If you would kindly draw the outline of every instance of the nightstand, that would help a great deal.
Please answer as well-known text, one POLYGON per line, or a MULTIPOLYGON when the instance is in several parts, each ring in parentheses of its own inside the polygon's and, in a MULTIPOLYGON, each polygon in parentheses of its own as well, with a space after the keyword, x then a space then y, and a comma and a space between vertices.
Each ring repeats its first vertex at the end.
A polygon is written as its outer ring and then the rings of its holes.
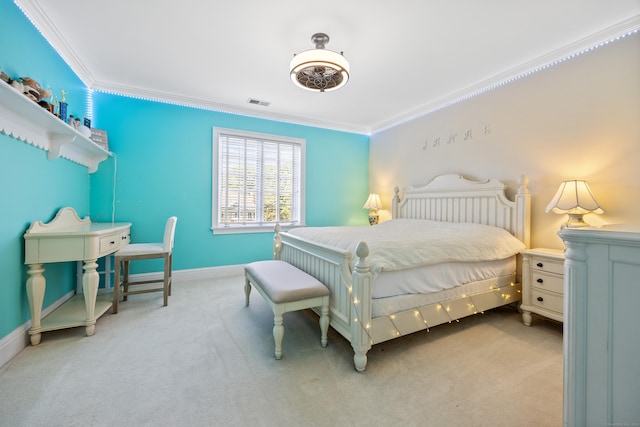
POLYGON ((524 325, 531 326, 531 312, 558 321, 563 322, 564 259, 564 250, 537 248, 521 252, 523 261, 522 266, 522 300, 521 307, 524 325))

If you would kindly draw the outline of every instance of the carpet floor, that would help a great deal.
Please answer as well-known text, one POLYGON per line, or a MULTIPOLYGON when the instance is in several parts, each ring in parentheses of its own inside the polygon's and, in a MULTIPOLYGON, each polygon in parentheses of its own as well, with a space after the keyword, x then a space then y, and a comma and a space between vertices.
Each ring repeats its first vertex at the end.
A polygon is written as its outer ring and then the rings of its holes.
POLYGON ((252 293, 251 305, 245 308, 242 275, 206 280, 175 280, 168 307, 162 307, 161 293, 132 296, 120 305, 119 314, 106 314, 97 321, 95 336, 84 337, 84 327, 43 333, 41 345, 28 347, 0 370, 0 426, 389 426, 562 426, 562 324, 535 317, 532 327, 523 326, 520 314, 510 308, 498 309, 376 345, 369 352, 366 372, 358 373, 353 366, 353 352, 348 342, 330 327, 328 348, 320 347, 318 317, 309 310, 284 314, 285 331, 282 360, 273 358, 272 311, 257 292, 252 293))

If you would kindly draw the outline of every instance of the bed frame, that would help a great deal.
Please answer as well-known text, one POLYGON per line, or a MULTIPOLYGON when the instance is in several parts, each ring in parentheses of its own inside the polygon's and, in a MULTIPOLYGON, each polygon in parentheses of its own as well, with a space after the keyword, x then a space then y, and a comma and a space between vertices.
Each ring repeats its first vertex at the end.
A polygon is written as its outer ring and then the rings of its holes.
MULTIPOLYGON (((372 318, 372 293, 373 277, 366 259, 369 253, 366 242, 360 242, 356 250, 357 262, 353 271, 349 267, 352 256, 348 251, 307 241, 282 231, 277 224, 274 239, 274 258, 286 261, 317 278, 330 289, 330 325, 350 342, 354 350, 354 364, 357 371, 364 371, 367 363, 367 352, 374 344, 405 335, 520 300, 520 285, 518 280, 501 287, 491 285, 484 291, 470 295, 388 315, 372 318)), ((392 218, 428 219, 440 221, 481 223, 506 229, 529 248, 530 232, 530 196, 527 186, 528 180, 524 175, 520 177, 519 186, 513 202, 505 197, 505 184, 495 179, 480 181, 471 180, 459 175, 441 175, 425 184, 408 187, 401 198, 396 186, 392 203, 392 218)))

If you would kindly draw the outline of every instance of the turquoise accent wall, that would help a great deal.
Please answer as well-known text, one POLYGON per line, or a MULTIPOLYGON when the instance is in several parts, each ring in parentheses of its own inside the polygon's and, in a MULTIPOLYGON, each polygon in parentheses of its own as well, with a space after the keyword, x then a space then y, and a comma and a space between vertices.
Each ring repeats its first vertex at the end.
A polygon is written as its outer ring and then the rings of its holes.
MULTIPOLYGON (((306 187, 307 193, 306 216, 307 225, 367 224, 368 212, 361 208, 368 194, 368 136, 322 129, 168 104, 96 92, 94 96, 94 126, 108 131, 109 147, 116 155, 91 176, 91 218, 98 221, 110 221, 115 207, 115 221, 132 221, 132 242, 161 241, 164 223, 169 216, 176 215, 178 219, 174 257, 174 270, 239 264, 272 257, 272 233, 214 235, 211 230, 212 202, 212 145, 213 127, 223 127, 306 139, 306 187)), ((131 265, 135 272, 159 271, 162 263, 150 261, 131 265)))
MULTIPOLYGON (((0 339, 30 319, 30 315, 25 286, 27 275, 24 263, 24 244, 22 236, 32 221, 49 221, 62 206, 73 206, 81 216, 89 215, 89 201, 90 181, 87 168, 63 159, 47 160, 47 152, 0 133, 0 194, 2 218, 0 224, 0 339)), ((0 0, 0 67, 13 78, 30 76, 45 86, 69 90, 67 101, 81 113, 85 109, 86 89, 82 83, 44 39, 17 7, 10 0, 0 0)), ((45 308, 75 287, 75 263, 46 264, 47 290, 44 303, 45 308)))
MULTIPOLYGON (((27 277, 22 236, 33 220, 49 221, 62 206, 73 206, 80 216, 90 215, 93 221, 110 221, 115 199, 115 221, 131 221, 133 241, 159 241, 166 218, 171 215, 178 215, 174 261, 175 270, 239 264, 271 257, 272 233, 213 235, 211 225, 212 127, 217 126, 303 138, 307 141, 306 165, 307 225, 367 224, 367 211, 361 208, 368 193, 369 136, 315 128, 142 100, 98 92, 94 94, 94 126, 108 131, 110 148, 116 155, 101 163, 97 172, 90 175, 85 167, 64 159, 48 160, 46 152, 0 133, 0 196, 2 211, 0 236, 0 340, 31 319, 25 287, 27 277)), ((0 67, 12 77, 28 76, 51 88, 59 98, 61 89, 68 91, 69 114, 85 116, 87 89, 11 0, 0 0, 0 67)), ((44 309, 75 288, 75 263, 45 264, 47 282, 44 309)), ((160 265, 151 261, 133 272, 160 271, 160 265)))

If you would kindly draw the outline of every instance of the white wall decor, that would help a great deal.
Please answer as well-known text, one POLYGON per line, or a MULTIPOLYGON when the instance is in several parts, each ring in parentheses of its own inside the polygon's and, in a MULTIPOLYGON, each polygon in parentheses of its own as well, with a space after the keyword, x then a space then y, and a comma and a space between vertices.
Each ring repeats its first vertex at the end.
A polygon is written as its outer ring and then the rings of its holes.
MULTIPOLYGON (((427 139, 422 146, 422 150, 437 149, 444 146, 455 144, 458 136, 458 132, 454 131, 450 131, 447 136, 439 136, 432 138, 427 139)), ((473 128, 466 128, 462 134, 463 135, 462 142, 470 142, 473 138, 473 128)), ((482 135, 488 136, 491 135, 491 128, 489 124, 483 122, 482 127, 482 135)))

